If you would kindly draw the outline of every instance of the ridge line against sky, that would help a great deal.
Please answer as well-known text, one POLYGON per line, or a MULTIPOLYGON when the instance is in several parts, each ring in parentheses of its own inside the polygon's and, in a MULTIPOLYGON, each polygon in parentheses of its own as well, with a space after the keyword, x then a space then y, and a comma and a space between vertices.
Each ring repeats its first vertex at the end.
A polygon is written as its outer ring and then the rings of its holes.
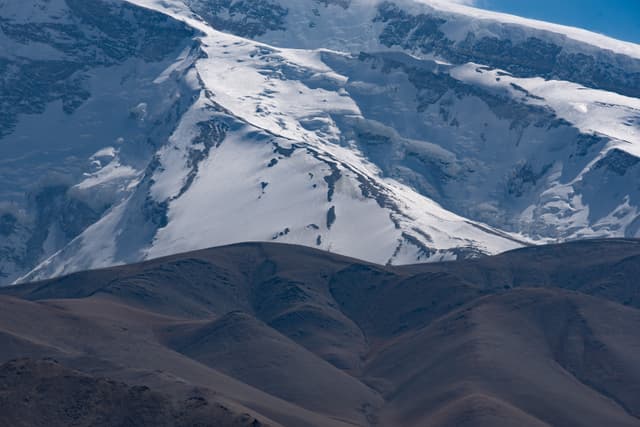
POLYGON ((447 0, 454 3, 476 7, 493 11, 506 13, 528 18, 581 28, 599 33, 622 40, 636 43, 640 43, 640 0, 501 0, 447 0))

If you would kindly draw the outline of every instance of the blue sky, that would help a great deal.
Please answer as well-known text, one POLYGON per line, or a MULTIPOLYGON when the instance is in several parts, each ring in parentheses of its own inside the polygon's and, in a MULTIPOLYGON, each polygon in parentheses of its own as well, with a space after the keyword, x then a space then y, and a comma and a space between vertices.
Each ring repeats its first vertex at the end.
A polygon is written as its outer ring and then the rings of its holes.
POLYGON ((640 0, 464 0, 459 2, 473 3, 477 7, 493 10, 546 21, 584 28, 621 39, 640 43, 640 0))

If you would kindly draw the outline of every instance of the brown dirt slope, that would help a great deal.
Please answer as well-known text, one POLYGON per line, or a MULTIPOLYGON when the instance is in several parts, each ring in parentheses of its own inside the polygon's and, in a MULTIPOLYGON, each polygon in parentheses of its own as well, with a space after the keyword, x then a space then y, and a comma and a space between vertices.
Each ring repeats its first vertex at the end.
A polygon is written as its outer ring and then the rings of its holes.
MULTIPOLYGON (((177 255, 140 264, 78 274, 0 290, 0 364, 15 358, 54 358, 74 372, 70 377, 94 391, 88 393, 116 409, 115 415, 141 411, 137 404, 149 409, 148 417, 161 416, 175 425, 185 425, 180 413, 223 417, 220 424, 250 421, 267 425, 304 426, 640 426, 640 241, 619 239, 589 241, 525 249, 479 260, 401 267, 379 266, 307 248, 265 243, 249 243, 177 255), (205 409, 185 410, 193 396, 207 400, 205 409), (134 403, 117 396, 135 394, 134 403)), ((4 374, 0 412, 37 426, 55 409, 43 403, 10 406, 32 392, 29 402, 45 402, 48 391, 56 393, 51 401, 61 408, 76 400, 77 385, 67 386, 68 374, 46 377, 47 365, 53 373, 66 369, 50 362, 19 361, 6 366, 24 366, 29 391, 4 374)), ((79 405, 90 423, 105 422, 97 401, 84 399, 79 405)), ((160 425, 152 418, 137 418, 145 425, 160 425)))

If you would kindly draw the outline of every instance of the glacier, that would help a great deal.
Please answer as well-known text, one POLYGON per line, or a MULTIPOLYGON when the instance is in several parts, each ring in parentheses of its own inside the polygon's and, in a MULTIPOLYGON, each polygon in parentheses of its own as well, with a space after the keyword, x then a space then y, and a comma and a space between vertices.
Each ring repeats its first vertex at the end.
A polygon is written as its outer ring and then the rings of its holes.
POLYGON ((179 252, 246 241, 275 241, 316 247, 378 263, 402 264, 481 256, 528 245, 596 237, 635 237, 640 235, 640 47, 584 31, 470 8, 443 1, 283 0, 37 0, 21 3, 0 0, 0 66, 3 70, 0 135, 0 282, 45 279, 75 271, 133 262, 179 252))

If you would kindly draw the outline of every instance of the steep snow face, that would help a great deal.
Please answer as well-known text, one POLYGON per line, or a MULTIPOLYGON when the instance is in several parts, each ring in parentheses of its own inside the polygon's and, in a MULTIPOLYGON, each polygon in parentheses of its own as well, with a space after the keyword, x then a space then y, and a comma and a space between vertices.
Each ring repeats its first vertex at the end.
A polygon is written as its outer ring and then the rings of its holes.
MULTIPOLYGON (((381 176, 381 171, 343 136, 335 118, 362 117, 359 108, 344 90, 345 79, 324 63, 321 52, 286 49, 282 50, 214 30, 176 4, 163 7, 146 2, 141 6, 152 6, 198 30, 198 54, 184 54, 152 82, 158 85, 175 84, 199 89, 198 100, 174 121, 164 121, 174 128, 144 169, 132 167, 122 160, 122 148, 131 145, 126 141, 92 155, 92 162, 108 162, 72 188, 74 194, 82 191, 94 195, 114 191, 99 220, 41 265, 29 278, 47 277, 83 268, 93 268, 191 249, 246 240, 277 240, 314 246, 383 263, 401 263, 454 258, 502 251, 521 245, 523 240, 451 213, 399 181, 381 176)), ((133 102, 129 115, 145 118, 152 102, 133 102)))
POLYGON ((93 0, 43 0, 23 2, 0 1, 0 217, 0 282, 9 281, 31 269, 43 259, 58 251, 97 220, 126 193, 130 191, 158 147, 166 141, 180 115, 189 107, 192 88, 186 86, 184 81, 154 82, 158 75, 174 63, 181 52, 188 56, 193 46, 194 29, 165 15, 122 2, 115 3, 93 0))
MULTIPOLYGON (((75 26, 71 40, 11 38, 13 45, 51 67, 52 55, 65 55, 65 61, 87 65, 43 86, 48 95, 34 100, 32 112, 11 105, 0 148, 12 154, 0 173, 4 179, 0 223, 3 239, 2 273, 10 279, 35 267, 23 280, 41 278, 211 246, 253 240, 271 240, 309 245, 381 263, 411 263, 496 253, 526 244, 595 236, 638 236, 640 113, 640 55, 637 47, 580 31, 431 1, 297 0, 90 0, 43 1, 37 10, 0 3, 3 26, 62 19, 75 26), (34 174, 20 174, 30 167, 38 174, 54 165, 60 171, 54 185, 32 185, 34 174), (85 90, 67 102, 76 107, 67 110, 61 84, 85 90), (25 181, 21 188, 8 186, 18 175, 25 181), (29 254, 14 260, 15 247, 29 254), (42 153, 43 140, 52 150, 42 153), (74 84, 83 75, 84 86, 74 84)), ((6 54, 10 67, 23 59, 6 54)))
POLYGON ((523 233, 534 239, 565 239, 593 236, 634 235, 635 231, 624 226, 632 217, 611 223, 612 213, 627 202, 635 206, 640 195, 634 181, 640 136, 637 121, 640 104, 638 99, 587 88, 570 82, 549 81, 539 78, 518 78, 508 73, 476 64, 452 65, 416 59, 403 54, 386 53, 351 56, 326 54, 325 59, 339 72, 350 76, 345 88, 357 103, 365 120, 340 122, 344 135, 352 135, 359 148, 388 175, 408 184, 455 212, 506 230, 523 233), (606 193, 607 198, 589 189, 594 187, 606 193))
MULTIPOLYGON (((236 64, 218 68, 208 83, 218 93, 234 91, 248 96, 224 99, 223 104, 248 121, 293 139, 345 146, 360 153, 386 177, 396 179, 458 214, 542 241, 597 236, 635 236, 635 208, 639 195, 632 183, 638 172, 634 160, 638 153, 638 140, 640 47, 583 31, 432 1, 425 2, 315 1, 262 0, 258 2, 191 0, 185 3, 214 27, 281 47, 264 47, 260 76, 251 79, 251 88, 273 87, 267 97, 257 89, 246 89, 247 73, 240 80, 229 76, 240 72, 236 64), (307 89, 324 90, 320 104, 307 89), (603 197, 591 190, 596 182, 609 196, 603 197), (291 80, 302 89, 291 91, 291 80), (295 108, 287 109, 295 98, 295 108)), ((225 56, 216 46, 227 42, 214 40, 209 46, 212 58, 225 56)))
POLYGON ((273 46, 306 49, 318 49, 322 48, 354 53, 386 50, 402 50, 422 58, 436 58, 457 64, 472 62, 507 71, 519 77, 540 77, 567 80, 591 87, 614 91, 636 97, 640 95, 640 46, 586 31, 474 9, 439 0, 345 0, 335 1, 313 0, 266 0, 248 1, 214 0, 183 0, 215 28, 263 41, 273 46))
POLYGON ((218 28, 254 38, 282 48, 321 49, 322 61, 346 83, 342 84, 325 77, 320 85, 333 85, 348 94, 360 111, 354 116, 330 114, 343 141, 354 144, 387 175, 399 179, 457 213, 513 232, 522 232, 535 239, 560 239, 609 235, 635 236, 634 209, 622 208, 625 220, 611 221, 622 215, 620 207, 637 205, 637 189, 631 184, 638 173, 633 159, 637 156, 640 77, 640 47, 584 31, 481 11, 437 1, 368 2, 355 0, 341 2, 264 0, 259 8, 274 5, 270 14, 257 14, 241 2, 218 2, 191 0, 188 4, 196 11, 227 5, 227 12, 212 20, 204 13, 203 18, 218 28), (600 197, 590 189, 598 181, 609 197, 600 197), (251 34, 245 33, 239 23, 252 18, 251 34))

